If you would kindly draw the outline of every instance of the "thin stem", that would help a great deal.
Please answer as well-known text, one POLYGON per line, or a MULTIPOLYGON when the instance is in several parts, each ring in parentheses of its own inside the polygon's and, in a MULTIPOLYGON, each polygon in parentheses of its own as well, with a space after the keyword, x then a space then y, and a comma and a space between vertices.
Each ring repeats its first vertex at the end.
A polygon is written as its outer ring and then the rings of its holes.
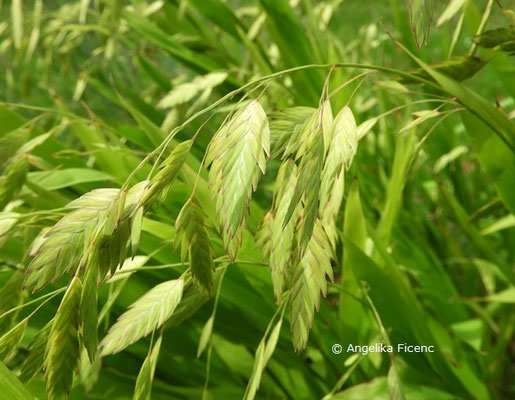
MULTIPOLYGON (((480 35, 483 31, 490 16, 493 3, 493 0, 489 0, 486 7, 480 24, 476 33, 476 36, 480 35)), ((477 49, 477 45, 474 41, 471 46, 471 48, 469 52, 469 56, 473 56, 475 53, 477 49)))
POLYGON ((46 294, 39 297, 28 302, 13 308, 5 312, 1 315, 0 316, 0 320, 2 319, 9 314, 19 309, 21 309, 25 307, 35 303, 43 299, 45 299, 49 297, 51 297, 42 304, 66 290, 66 286, 46 294))
POLYGON ((347 106, 349 105, 352 99, 361 86, 367 78, 369 76, 365 75, 360 81, 349 97, 349 98, 346 105, 347 106))
POLYGON ((178 126, 173 129, 156 149, 149 153, 131 173, 124 183, 123 187, 127 187, 132 179, 144 166, 151 158, 168 146, 177 133, 184 129, 187 125, 201 116, 211 111, 240 93, 254 86, 274 79, 286 75, 300 71, 307 70, 335 68, 352 68, 378 71, 392 74, 407 78, 419 82, 437 89, 441 89, 438 85, 430 81, 413 74, 401 70, 370 64, 348 63, 332 63, 330 64, 311 64, 299 66, 273 73, 256 79, 230 92, 204 109, 198 111, 178 126))
MULTIPOLYGON (((280 320, 283 319, 288 297, 289 297, 290 291, 284 293, 281 303, 274 313, 267 326, 267 327, 258 347, 265 344, 266 339, 269 334, 270 330, 271 330, 276 318, 280 314, 280 320)), ((250 388, 251 379, 247 385, 245 393, 243 398, 246 399, 250 388)))
POLYGON ((462 12, 462 13, 459 20, 455 30, 453 36, 449 50, 448 55, 448 59, 450 59, 457 43, 462 30, 464 20, 465 12, 462 12))
POLYGON ((357 75, 340 85, 329 94, 328 97, 329 98, 333 97, 335 94, 351 83, 357 79, 361 78, 360 77, 376 72, 374 71, 367 71, 357 75))
MULTIPOLYGON (((202 399, 207 398, 207 393, 210 375, 210 369, 212 350, 212 341, 210 336, 207 352, 206 369, 206 376, 203 388, 202 399)), ((212 316, 209 318, 213 318, 213 326, 215 318, 222 285, 223 279, 228 268, 224 268, 221 275, 216 294, 213 309, 212 316)))
POLYGON ((322 400, 327 400, 331 399, 336 392, 342 388, 345 383, 351 375, 356 368, 361 362, 364 357, 363 353, 360 353, 356 359, 340 378, 335 385, 331 391, 331 392, 326 395, 322 400))

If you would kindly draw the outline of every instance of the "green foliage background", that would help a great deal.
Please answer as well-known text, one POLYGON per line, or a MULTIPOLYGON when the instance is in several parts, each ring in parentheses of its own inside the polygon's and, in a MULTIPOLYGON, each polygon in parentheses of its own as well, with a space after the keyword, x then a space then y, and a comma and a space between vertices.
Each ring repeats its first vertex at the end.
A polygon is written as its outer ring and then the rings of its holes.
MULTIPOLYGON (((296 0, 34 1, 0 1, 0 387, 0 399, 51 398, 90 399, 243 399, 514 399, 515 207, 514 1, 417 1, 296 0), (328 253, 333 276, 311 327, 298 328, 314 303, 305 293, 293 299, 287 268, 283 298, 273 285, 268 253, 288 233, 287 223, 264 230, 291 178, 278 178, 293 107, 319 107, 332 91, 330 103, 335 116, 348 104, 358 128, 345 120, 346 135, 360 135, 356 155, 347 147, 345 178, 328 188, 344 187, 343 199, 329 219, 316 222, 312 235, 327 237, 305 268, 322 269, 328 253), (271 126, 271 157, 266 153, 264 121, 255 107, 248 118, 261 136, 242 168, 232 170, 233 136, 242 132, 218 128, 257 98, 271 126), (46 246, 67 249, 48 262, 31 249, 63 217, 86 229, 85 248, 74 248, 49 233, 46 246), (347 354, 348 343, 364 345, 380 342, 435 345, 436 353, 347 354), (258 187, 231 186, 222 179, 251 171, 258 187), (244 238, 237 252, 220 230, 235 229, 244 238), (123 313, 120 324, 138 320, 126 338, 113 325, 123 313), (96 192, 69 205, 82 195, 101 188, 128 189, 127 200, 117 190, 96 192), (232 210, 246 211, 246 195, 251 194, 248 218, 235 218, 232 210), (336 342, 345 349, 337 356, 330 349, 336 342), (94 250, 99 237, 103 240, 104 253, 94 250), (96 277, 112 271, 97 288, 96 277), (216 180, 209 173, 217 168, 224 172, 216 180), (266 155, 266 174, 258 172, 266 155), (111 274, 127 258, 121 271, 111 274), (150 178, 150 186, 137 186, 150 178)), ((318 206, 322 174, 312 171, 294 206, 305 207, 292 221, 301 221, 310 205, 318 206)), ((307 148, 295 161, 301 170, 315 144, 303 137, 294 149, 307 148)), ((317 280, 316 297, 324 285, 317 280)))

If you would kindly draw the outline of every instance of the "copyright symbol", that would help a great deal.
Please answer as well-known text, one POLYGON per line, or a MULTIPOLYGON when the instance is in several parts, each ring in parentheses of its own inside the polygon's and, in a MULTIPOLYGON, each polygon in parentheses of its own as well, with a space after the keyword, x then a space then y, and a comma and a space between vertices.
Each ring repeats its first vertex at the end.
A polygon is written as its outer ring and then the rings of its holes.
POLYGON ((339 344, 334 344, 331 349, 334 354, 340 354, 342 351, 342 346, 339 344))

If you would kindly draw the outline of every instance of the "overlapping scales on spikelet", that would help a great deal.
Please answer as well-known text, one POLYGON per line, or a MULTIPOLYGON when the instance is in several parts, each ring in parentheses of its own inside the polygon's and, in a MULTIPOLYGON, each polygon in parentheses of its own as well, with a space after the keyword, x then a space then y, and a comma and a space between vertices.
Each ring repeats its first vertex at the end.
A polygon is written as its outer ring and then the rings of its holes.
POLYGON ((68 204, 66 208, 73 210, 60 219, 56 224, 41 235, 34 243, 30 255, 34 257, 27 269, 24 287, 35 285, 34 291, 39 290, 51 281, 55 281, 66 272, 74 273, 77 269, 86 249, 89 245, 99 222, 103 220, 119 193, 119 189, 97 189, 86 194, 68 204))
POLYGON ((303 256, 298 257, 293 267, 293 271, 291 291, 289 299, 289 303, 291 312, 290 323, 291 327, 293 344, 296 351, 302 350, 306 345, 314 314, 314 308, 318 311, 320 300, 320 294, 326 295, 327 289, 326 274, 332 281, 333 277, 331 262, 332 254, 331 245, 320 221, 321 220, 317 220, 313 229, 313 233, 303 256))
POLYGON ((222 126, 213 139, 209 147, 206 161, 207 165, 211 164, 209 179, 210 186, 216 194, 216 209, 220 222, 223 241, 227 252, 232 260, 234 260, 241 245, 242 239, 252 193, 256 188, 260 175, 265 173, 266 161, 270 153, 270 132, 266 114, 258 101, 254 100, 240 110, 226 123, 222 126))
POLYGON ((184 279, 181 278, 164 282, 152 288, 132 304, 126 312, 119 317, 117 321, 110 329, 108 333, 101 343, 103 355, 119 352, 129 345, 162 326, 172 315, 175 309, 181 301, 184 285, 184 279))
POLYGON ((335 224, 335 220, 340 208, 343 197, 344 189, 344 180, 345 170, 349 168, 355 155, 357 150, 358 140, 357 128, 355 120, 350 108, 346 105, 339 113, 334 120, 331 142, 329 148, 322 173, 320 195, 320 214, 323 225, 331 241, 333 248, 336 244, 337 234, 335 224))
POLYGON ((46 388, 50 399, 67 399, 72 387, 74 371, 76 370, 80 354, 79 345, 79 306, 82 287, 79 277, 74 277, 68 287, 59 307, 52 325, 46 348, 45 357, 45 372, 46 388))
POLYGON ((175 227, 176 236, 175 239, 175 249, 180 245, 181 249, 181 260, 184 261, 188 256, 189 260, 192 280, 203 296, 209 297, 211 295, 213 286, 213 276, 214 266, 212 245, 207 231, 204 224, 205 216, 201 208, 194 200, 190 198, 183 207, 176 220, 175 227))
POLYGON ((289 154, 292 148, 295 148, 305 126, 316 111, 316 108, 299 106, 300 107, 292 107, 272 114, 271 117, 270 127, 271 141, 271 153, 272 158, 278 157, 282 153, 289 154))

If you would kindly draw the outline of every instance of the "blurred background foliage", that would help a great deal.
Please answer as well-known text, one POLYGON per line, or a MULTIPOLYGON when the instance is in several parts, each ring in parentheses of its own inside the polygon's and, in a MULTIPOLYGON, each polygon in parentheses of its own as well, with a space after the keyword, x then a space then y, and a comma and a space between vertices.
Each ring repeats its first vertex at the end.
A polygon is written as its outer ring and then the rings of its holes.
MULTIPOLYGON (((479 33, 513 26, 514 1, 437 0, 428 43, 418 50, 411 30, 407 1, 307 0, 211 0, 123 1, 119 0, 41 1, 0 1, 0 229, 0 314, 68 284, 67 275, 36 294, 20 290, 30 245, 41 229, 53 225, 63 214, 63 205, 97 187, 120 187, 140 161, 166 137, 167 132, 230 91, 258 77, 301 65, 341 63, 371 64, 408 71, 420 68, 388 37, 392 35, 425 63, 434 64, 473 55, 475 67, 456 67, 468 77, 463 84, 479 94, 509 119, 514 119, 515 67, 509 49, 476 47, 472 39, 479 33), (23 144, 38 136, 41 140, 24 149, 23 144)), ((488 127, 467 112, 438 114, 447 118, 418 118, 434 108, 441 90, 401 81, 394 75, 373 73, 352 96, 357 81, 341 90, 331 100, 336 111, 349 102, 359 125, 393 109, 376 123, 360 142, 356 158, 347 174, 344 204, 336 222, 345 245, 339 244, 334 268, 336 279, 315 318, 307 348, 296 355, 285 323, 277 347, 263 374, 256 399, 315 399, 330 394, 339 399, 499 399, 515 398, 514 330, 515 194, 514 154, 501 140, 486 148, 482 140, 493 135, 488 127), (366 344, 384 340, 369 302, 375 307, 392 343, 435 344, 436 354, 394 354, 397 379, 388 374, 391 358, 377 353, 362 357, 330 352, 333 343, 366 344), (369 303, 360 289, 362 280, 368 282, 369 303)), ((152 399, 241 399, 253 370, 254 353, 276 309, 269 271, 252 239, 257 225, 272 202, 272 190, 279 162, 272 160, 253 197, 247 235, 236 263, 230 264, 223 279, 208 356, 196 357, 201 330, 213 311, 213 298, 180 324, 169 324, 164 334, 152 389, 152 399)), ((178 182, 160 207, 155 207, 146 215, 136 263, 143 267, 129 277, 99 287, 99 306, 114 300, 99 328, 101 337, 127 307, 157 283, 179 276, 184 267, 165 267, 181 261, 173 250, 174 222, 190 191, 207 145, 229 111, 241 98, 240 94, 215 111, 209 121, 202 117, 187 125, 176 137, 180 142, 192 137, 205 121, 178 182)), ((149 337, 93 366, 83 366, 75 381, 71 399, 132 398, 136 377, 149 349, 149 337)), ((303 70, 271 81, 260 100, 268 113, 296 105, 317 106, 329 68, 303 70)), ((29 353, 32 340, 54 315, 60 301, 57 296, 32 315, 19 343, 3 345, 1 359, 16 374, 29 353)), ((0 318, 0 335, 35 310, 36 304, 31 304, 0 318)), ((18 376, 35 397, 47 398, 42 372, 33 377, 18 376)), ((336 68, 329 85, 333 89, 362 71, 354 68, 336 68)), ((198 196, 209 217, 215 215, 206 185, 198 196)), ((211 229, 211 238, 219 258, 224 254, 219 236, 211 229)), ((151 168, 147 165, 133 179, 144 180, 151 168)))

